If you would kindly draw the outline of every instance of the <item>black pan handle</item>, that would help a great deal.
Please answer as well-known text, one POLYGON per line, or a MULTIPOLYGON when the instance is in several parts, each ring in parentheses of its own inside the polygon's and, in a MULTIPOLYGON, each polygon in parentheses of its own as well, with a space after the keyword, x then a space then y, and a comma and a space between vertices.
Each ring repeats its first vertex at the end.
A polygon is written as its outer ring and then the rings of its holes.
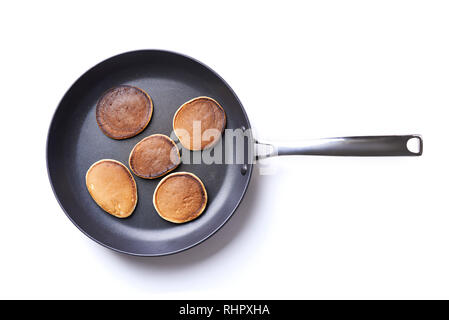
POLYGON ((268 143, 256 142, 256 150, 257 159, 265 158, 274 156, 291 155, 308 155, 331 156, 421 156, 423 151, 423 141, 421 135, 393 135, 389 136, 360 136, 329 138, 299 141, 292 144, 279 144, 279 145, 268 143), (417 150, 410 150, 409 145, 414 139, 417 144, 417 150))

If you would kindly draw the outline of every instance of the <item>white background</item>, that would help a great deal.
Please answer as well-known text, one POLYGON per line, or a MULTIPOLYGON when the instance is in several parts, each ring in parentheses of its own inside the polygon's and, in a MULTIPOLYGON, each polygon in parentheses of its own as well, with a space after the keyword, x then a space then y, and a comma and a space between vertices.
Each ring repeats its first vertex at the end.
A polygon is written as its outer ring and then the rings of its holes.
POLYGON ((304 2, 184 1, 119 1, 29 2, 2 2, 0 9, 1 56, 0 63, 2 157, 0 241, 0 298, 323 298, 449 298, 448 112, 449 100, 449 4, 443 1, 311 1, 304 2), (217 71, 234 89, 244 105, 259 138, 274 141, 331 136, 421 133, 424 138, 424 155, 420 158, 368 158, 284 157, 265 160, 263 168, 272 170, 273 175, 259 175, 260 166, 256 167, 247 195, 232 220, 213 237, 197 247, 177 255, 158 258, 138 258, 115 253, 89 240, 64 215, 52 193, 46 172, 45 155, 46 136, 52 115, 63 94, 82 73, 100 61, 121 52, 145 48, 174 50, 195 57, 217 71))

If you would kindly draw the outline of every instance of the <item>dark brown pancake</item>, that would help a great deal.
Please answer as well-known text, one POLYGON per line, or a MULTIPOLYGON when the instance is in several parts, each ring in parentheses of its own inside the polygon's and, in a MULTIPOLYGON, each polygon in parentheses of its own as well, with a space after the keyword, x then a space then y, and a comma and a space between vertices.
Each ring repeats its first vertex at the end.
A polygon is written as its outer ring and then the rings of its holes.
POLYGON ((124 139, 132 137, 143 131, 148 124, 151 118, 153 110, 153 105, 150 96, 144 91, 138 88, 125 85, 112 88, 105 92, 98 102, 96 108, 96 119, 99 126, 103 133, 109 137, 115 139, 124 139))
POLYGON ((145 138, 135 145, 130 154, 129 161, 129 165, 132 171, 139 177, 147 179, 153 179, 161 176, 175 169, 180 163, 180 156, 179 151, 174 141, 167 136, 160 134, 155 134, 145 138))
POLYGON ((109 159, 105 159, 94 163, 88 170, 86 174, 86 186, 90 194, 96 203, 105 211, 119 218, 124 218, 130 216, 133 212, 137 203, 137 187, 134 178, 127 168, 121 163, 117 161, 109 159))
POLYGON ((175 133, 184 147, 190 150, 202 150, 206 148, 211 147, 218 142, 222 134, 226 124, 226 116, 224 111, 217 101, 211 98, 202 96, 195 98, 183 104, 177 111, 174 116, 173 122, 173 126, 175 133))
POLYGON ((205 208, 207 203, 207 193, 203 184, 199 178, 192 173, 184 172, 176 172, 178 173, 173 173, 162 179, 156 188, 153 197, 153 203, 156 210, 161 217, 166 220, 175 223, 182 223, 190 221, 201 215, 205 208))

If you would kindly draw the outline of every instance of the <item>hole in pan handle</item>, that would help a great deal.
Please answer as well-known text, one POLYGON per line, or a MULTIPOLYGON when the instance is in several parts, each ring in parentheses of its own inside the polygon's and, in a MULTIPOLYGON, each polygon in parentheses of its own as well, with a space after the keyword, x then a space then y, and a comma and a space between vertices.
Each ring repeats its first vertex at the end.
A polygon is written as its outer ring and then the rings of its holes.
POLYGON ((423 138, 419 135, 390 135, 386 136, 363 136, 341 137, 316 139, 302 140, 292 143, 279 144, 267 143, 256 141, 255 150, 256 158, 260 159, 274 156, 291 155, 308 155, 331 156, 421 156, 423 151, 423 138))

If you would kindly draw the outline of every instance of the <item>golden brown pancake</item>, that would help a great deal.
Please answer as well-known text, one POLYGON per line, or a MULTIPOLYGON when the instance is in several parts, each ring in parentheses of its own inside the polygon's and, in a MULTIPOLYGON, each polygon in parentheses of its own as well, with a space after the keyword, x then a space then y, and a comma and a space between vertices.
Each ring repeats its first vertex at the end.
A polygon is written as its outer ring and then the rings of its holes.
POLYGON ((179 151, 174 141, 165 135, 159 134, 155 134, 145 138, 135 145, 130 154, 129 161, 129 165, 132 171, 139 177, 147 179, 153 179, 161 176, 175 169, 180 163, 180 156, 179 151))
POLYGON ((190 221, 198 217, 205 209, 207 201, 207 193, 203 184, 199 178, 192 173, 184 172, 177 172, 169 175, 162 179, 156 188, 153 197, 153 203, 156 210, 161 217, 166 220, 175 223, 182 223, 190 221))
POLYGON ((96 108, 96 117, 97 123, 104 134, 113 139, 124 139, 132 137, 143 131, 148 124, 151 118, 153 110, 153 106, 151 98, 146 92, 138 88, 125 85, 112 88, 105 92, 98 102, 96 108))
POLYGON ((132 214, 137 204, 137 187, 134 178, 127 168, 121 163, 117 161, 108 159, 104 159, 94 163, 89 169, 86 174, 86 185, 90 194, 96 203, 105 211, 119 218, 126 218, 132 214))
POLYGON ((190 150, 202 150, 207 147, 211 147, 218 142, 222 134, 226 124, 226 116, 224 111, 217 101, 209 97, 201 96, 193 99, 183 104, 174 115, 173 124, 174 131, 183 146, 190 150))

